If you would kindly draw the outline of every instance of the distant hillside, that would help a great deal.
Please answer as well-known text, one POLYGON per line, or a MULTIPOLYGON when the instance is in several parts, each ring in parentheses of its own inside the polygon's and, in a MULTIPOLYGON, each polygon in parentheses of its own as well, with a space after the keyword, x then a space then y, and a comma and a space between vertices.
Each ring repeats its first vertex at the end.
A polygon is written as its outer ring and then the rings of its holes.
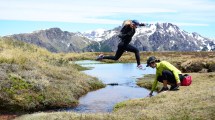
POLYGON ((87 46, 93 42, 88 39, 84 37, 81 37, 74 33, 72 33, 65 31, 60 30, 62 29, 56 28, 52 28, 50 29, 37 31, 32 33, 21 34, 17 34, 9 36, 5 36, 8 37, 12 38, 37 45, 41 47, 43 47, 52 52, 81 52, 83 48, 87 46))
MULTIPOLYGON (((89 51, 102 52, 107 52, 116 51, 119 40, 118 35, 121 28, 120 26, 110 30, 105 30, 101 29, 93 31, 90 31, 82 33, 78 32, 79 33, 72 33, 67 31, 63 31, 58 28, 53 28, 45 30, 41 30, 36 32, 23 34, 17 34, 5 37, 12 38, 30 43, 32 43, 45 48, 52 52, 85 52, 89 51)), ((177 26, 170 23, 157 23, 147 27, 143 27, 137 28, 136 32, 131 43, 135 46, 141 51, 215 51, 215 40, 204 37, 197 33, 189 33, 181 29, 177 26)))

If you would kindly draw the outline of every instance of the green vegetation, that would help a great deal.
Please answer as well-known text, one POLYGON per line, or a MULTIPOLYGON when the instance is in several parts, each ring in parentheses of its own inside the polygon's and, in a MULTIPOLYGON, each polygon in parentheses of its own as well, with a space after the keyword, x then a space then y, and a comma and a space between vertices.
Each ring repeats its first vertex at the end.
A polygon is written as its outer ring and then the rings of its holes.
MULTIPOLYGON (((23 111, 35 111, 44 109, 66 107, 74 106, 78 104, 78 98, 90 91, 104 87, 104 86, 98 79, 86 75, 79 71, 86 69, 75 64, 70 61, 83 60, 93 60, 99 53, 88 52, 82 53, 71 53, 67 54, 61 53, 51 53, 44 49, 39 48, 35 46, 14 40, 0 38, 0 109, 7 111, 14 111, 18 112, 23 111)), ((122 102, 115 105, 114 111, 111 113, 106 113, 82 114, 71 112, 44 112, 24 115, 16 118, 18 120, 48 120, 62 119, 66 120, 70 119, 93 120, 135 120, 144 119, 148 120, 157 119, 169 119, 173 120, 178 119, 184 119, 188 120, 195 119, 214 119, 215 115, 215 80, 215 52, 141 52, 141 60, 143 64, 149 56, 155 56, 161 60, 166 60, 178 67, 178 68, 184 72, 192 72, 193 82, 190 87, 181 86, 179 91, 170 91, 156 95, 150 98, 135 99, 122 102)), ((137 82, 138 85, 150 89, 154 76, 152 75, 146 75, 137 82)), ((134 54, 129 52, 123 54, 119 61, 102 60, 105 62, 136 62, 134 54)), ((106 55, 113 55, 116 53, 103 53, 106 55)))
POLYGON ((59 112, 45 113, 45 112, 26 115, 17 118, 16 120, 47 120, 45 119, 53 120, 57 119, 66 120, 107 120, 210 120, 214 119, 215 115, 215 95, 214 91, 215 81, 215 72, 211 73, 190 73, 193 78, 193 82, 190 87, 185 86, 181 86, 179 91, 170 91, 156 95, 156 96, 139 99, 135 99, 122 102, 115 105, 115 109, 112 113, 108 113, 82 114, 71 112, 59 112))
MULTIPOLYGON (((147 74, 149 75, 144 75, 144 77, 143 78, 139 78, 139 81, 138 79, 137 84, 138 86, 146 88, 150 90, 152 89, 152 85, 154 81, 155 75, 153 74, 147 74)), ((162 84, 158 82, 158 84, 156 90, 157 91, 158 91, 162 88, 162 84)))
MULTIPOLYGON (((138 99, 128 101, 124 102, 124 107, 114 109, 116 113, 121 113, 126 114, 129 116, 134 116, 138 117, 135 119, 141 119, 141 117, 145 118, 146 119, 213 119, 215 115, 214 113, 215 107, 215 93, 213 92, 215 83, 215 74, 213 73, 204 73, 199 74, 195 73, 192 73, 193 78, 193 82, 191 86, 187 87, 185 86, 181 86, 179 91, 171 91, 164 93, 159 94, 156 96, 150 98, 138 99)), ((145 80, 140 80, 143 81, 145 80)))
POLYGON ((56 54, 51 53, 44 49, 39 48, 33 45, 27 44, 26 43, 10 39, 2 39, 1 37, 0 42, 0 109, 8 111, 35 111, 43 109, 55 108, 68 107, 74 106, 78 104, 78 98, 83 95, 92 90, 98 89, 105 86, 96 78, 90 77, 78 71, 83 68, 77 65, 70 63, 65 54, 62 53, 56 54))
MULTIPOLYGON (((215 72, 215 52, 204 52, 200 51, 202 52, 141 52, 140 55, 141 61, 142 63, 146 63, 147 58, 151 56, 154 56, 161 60, 165 60, 171 63, 181 70, 183 72, 215 72)), ((70 53, 65 55, 65 59, 74 60, 94 60, 96 57, 97 56, 102 53, 105 55, 115 55, 115 53, 113 52, 109 53, 103 52, 96 53, 92 52, 86 52, 84 53, 70 53)), ((129 52, 125 52, 120 59, 116 61, 110 60, 101 60, 104 62, 109 63, 122 62, 120 63, 136 62, 134 53, 129 52)))

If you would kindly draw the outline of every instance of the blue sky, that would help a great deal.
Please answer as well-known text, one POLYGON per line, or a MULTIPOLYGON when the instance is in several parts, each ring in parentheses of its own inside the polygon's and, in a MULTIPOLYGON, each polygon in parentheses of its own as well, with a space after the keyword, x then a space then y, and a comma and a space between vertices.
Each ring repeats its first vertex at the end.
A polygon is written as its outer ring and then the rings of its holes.
POLYGON ((101 28, 108 29, 112 29, 122 24, 123 20, 128 19, 135 19, 141 22, 145 23, 149 23, 153 24, 158 22, 161 23, 168 22, 177 25, 182 29, 186 31, 191 33, 196 32, 200 34, 205 37, 211 38, 215 39, 215 0, 147 0, 0 0, 0 36, 22 33, 29 33, 37 30, 46 29, 54 27, 58 27, 65 31, 76 32, 82 32, 101 28))

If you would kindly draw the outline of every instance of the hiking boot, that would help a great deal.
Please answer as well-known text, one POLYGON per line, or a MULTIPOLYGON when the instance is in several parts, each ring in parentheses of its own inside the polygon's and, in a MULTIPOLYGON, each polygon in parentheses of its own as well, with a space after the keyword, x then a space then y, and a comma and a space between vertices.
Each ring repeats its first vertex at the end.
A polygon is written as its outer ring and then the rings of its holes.
POLYGON ((142 69, 143 69, 142 65, 138 65, 137 68, 142 69))
POLYGON ((179 90, 179 86, 177 85, 171 85, 170 90, 173 91, 179 90))
POLYGON ((164 87, 158 92, 160 93, 161 92, 168 91, 170 89, 168 87, 164 87))
POLYGON ((97 62, 98 60, 102 60, 104 56, 105 55, 101 54, 96 58, 97 62))

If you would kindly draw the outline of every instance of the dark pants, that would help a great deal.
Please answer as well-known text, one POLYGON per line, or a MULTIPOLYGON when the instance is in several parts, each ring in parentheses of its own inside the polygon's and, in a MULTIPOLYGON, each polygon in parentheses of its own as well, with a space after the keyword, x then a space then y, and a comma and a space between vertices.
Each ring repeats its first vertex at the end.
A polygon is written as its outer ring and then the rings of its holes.
MULTIPOLYGON (((163 80, 167 80, 169 84, 176 84, 176 80, 174 75, 171 71, 167 70, 163 70, 165 71, 162 71, 162 76, 158 76, 158 80, 157 78, 158 81, 163 83, 163 80)), ((179 74, 180 81, 181 80, 183 79, 183 75, 181 74, 179 74)))
POLYGON ((140 65, 140 59, 139 50, 133 46, 129 44, 127 45, 126 45, 122 42, 120 42, 118 46, 118 48, 116 52, 115 56, 104 56, 103 59, 105 59, 118 60, 122 55, 125 51, 134 52, 135 54, 136 60, 138 65, 140 65))

